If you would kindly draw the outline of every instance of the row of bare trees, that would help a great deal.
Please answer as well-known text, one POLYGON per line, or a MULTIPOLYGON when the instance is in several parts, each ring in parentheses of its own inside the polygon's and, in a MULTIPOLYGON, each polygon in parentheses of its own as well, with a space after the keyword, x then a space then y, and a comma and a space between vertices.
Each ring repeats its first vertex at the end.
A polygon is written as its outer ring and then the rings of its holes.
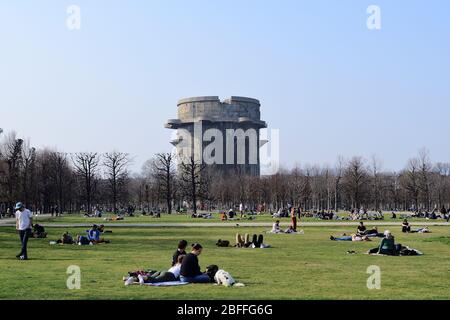
POLYGON ((128 204, 130 196, 128 186, 130 180, 128 168, 130 163, 130 158, 128 154, 115 151, 101 155, 97 153, 82 152, 71 154, 48 149, 38 150, 32 147, 29 142, 18 138, 16 134, 13 132, 4 136, 0 143, 0 213, 13 212, 13 206, 16 201, 21 201, 34 210, 47 213, 73 212, 83 210, 91 214, 94 205, 100 204, 107 205, 112 211, 117 212, 119 204, 128 204))
POLYGON ((368 159, 361 157, 354 157, 347 160, 342 157, 338 158, 334 166, 307 165, 302 167, 298 166, 290 170, 281 170, 276 175, 261 177, 252 177, 239 174, 222 176, 209 172, 207 167, 196 163, 192 160, 180 165, 176 174, 173 157, 169 154, 159 154, 144 166, 142 183, 153 186, 152 191, 154 195, 152 204, 164 202, 171 213, 173 203, 180 207, 188 203, 195 213, 199 204, 211 208, 227 209, 235 207, 241 203, 254 210, 269 210, 274 211, 288 206, 288 204, 308 210, 333 210, 361 208, 373 210, 415 210, 430 211, 450 207, 450 163, 432 163, 427 152, 424 148, 417 156, 409 160, 405 168, 397 173, 383 170, 381 159, 375 156, 368 159))
POLYGON ((308 210, 335 210, 357 208, 365 208, 375 210, 430 210, 450 207, 450 163, 432 163, 427 150, 421 150, 416 157, 410 159, 403 170, 396 172, 383 171, 382 161, 373 155, 369 160, 359 156, 347 160, 340 156, 333 166, 306 165, 295 167, 289 170, 283 169, 271 176, 255 177, 238 174, 223 176, 210 171, 208 167, 192 160, 178 164, 174 156, 169 153, 157 154, 145 163, 140 174, 131 175, 128 168, 132 160, 128 154, 115 151, 104 154, 86 152, 70 154, 48 149, 38 150, 32 147, 29 142, 18 138, 14 132, 0 139, 0 213, 12 212, 14 202, 22 201, 29 207, 45 212, 72 212, 81 210, 90 213, 95 206, 101 206, 109 211, 116 212, 129 205, 148 210, 158 208, 169 213, 187 206, 195 212, 200 208, 230 209, 241 203, 254 210, 275 211, 290 204, 308 210))

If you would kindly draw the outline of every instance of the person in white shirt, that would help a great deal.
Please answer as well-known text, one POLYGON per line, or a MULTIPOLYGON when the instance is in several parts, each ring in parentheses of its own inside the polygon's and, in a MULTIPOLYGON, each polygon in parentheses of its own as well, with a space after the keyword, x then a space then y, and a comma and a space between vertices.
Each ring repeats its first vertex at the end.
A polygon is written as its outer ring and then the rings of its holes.
POLYGON ((244 210, 244 205, 241 203, 239 207, 240 215, 241 218, 243 218, 245 213, 244 210))
POLYGON ((28 260, 27 247, 28 239, 31 233, 32 225, 32 214, 30 210, 26 209, 22 203, 18 202, 15 207, 16 212, 15 217, 16 215, 16 228, 19 232, 21 243, 21 251, 16 257, 21 260, 28 260))
POLYGON ((280 226, 280 222, 278 219, 273 225, 272 230, 269 232, 274 233, 280 233, 282 232, 280 226))

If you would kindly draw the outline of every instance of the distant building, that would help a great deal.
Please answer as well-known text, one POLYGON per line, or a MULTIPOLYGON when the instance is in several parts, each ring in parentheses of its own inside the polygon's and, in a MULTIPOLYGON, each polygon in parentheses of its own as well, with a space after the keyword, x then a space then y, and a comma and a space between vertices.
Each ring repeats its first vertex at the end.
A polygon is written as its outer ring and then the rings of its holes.
POLYGON ((267 128, 267 123, 261 120, 259 100, 243 97, 232 97, 223 101, 216 96, 207 96, 182 99, 178 103, 178 119, 168 120, 165 127, 171 129, 177 129, 177 138, 171 142, 177 149, 178 157, 193 157, 198 161, 202 161, 221 174, 233 173, 239 173, 256 176, 260 176, 260 147, 267 141, 260 141, 260 128, 267 128))

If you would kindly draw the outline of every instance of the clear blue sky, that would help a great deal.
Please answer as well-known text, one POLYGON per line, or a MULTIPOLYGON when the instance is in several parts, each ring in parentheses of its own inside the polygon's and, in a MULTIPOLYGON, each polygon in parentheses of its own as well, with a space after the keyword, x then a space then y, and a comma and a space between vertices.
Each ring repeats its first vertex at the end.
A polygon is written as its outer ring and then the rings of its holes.
POLYGON ((165 120, 176 117, 176 103, 179 98, 202 95, 219 95, 222 99, 235 94, 257 98, 262 101, 262 117, 273 128, 281 129, 281 162, 286 166, 309 163, 332 164, 338 156, 362 155, 368 158, 374 153, 383 159, 385 169, 398 170, 423 147, 428 148, 433 161, 450 161, 450 4, 448 0, 418 1, 408 0, 334 1, 191 0, 130 1, 80 0, 66 1, 44 0, 0 0, 0 126, 6 131, 15 130, 23 137, 29 137, 34 145, 54 147, 67 152, 120 150, 135 155, 134 169, 138 171, 144 161, 157 152, 170 150, 169 140, 171 132, 163 127, 165 120), (381 6, 382 28, 378 32, 366 28, 366 9, 371 3, 381 6), (81 6, 81 31, 69 31, 66 27, 67 7, 72 4, 81 6))

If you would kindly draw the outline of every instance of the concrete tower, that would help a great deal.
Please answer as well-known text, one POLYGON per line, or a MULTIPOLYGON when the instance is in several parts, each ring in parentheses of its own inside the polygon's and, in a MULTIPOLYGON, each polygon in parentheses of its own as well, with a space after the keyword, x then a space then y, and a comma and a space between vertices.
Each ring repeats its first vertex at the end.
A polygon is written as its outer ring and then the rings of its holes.
POLYGON ((234 96, 221 102, 218 96, 206 96, 182 99, 178 103, 178 119, 168 120, 165 127, 171 129, 177 129, 177 138, 171 142, 177 147, 178 156, 186 155, 194 157, 198 161, 202 161, 221 174, 234 173, 241 173, 256 176, 260 176, 260 147, 266 142, 259 139, 259 129, 267 127, 266 123, 260 119, 260 102, 256 99, 234 96))

